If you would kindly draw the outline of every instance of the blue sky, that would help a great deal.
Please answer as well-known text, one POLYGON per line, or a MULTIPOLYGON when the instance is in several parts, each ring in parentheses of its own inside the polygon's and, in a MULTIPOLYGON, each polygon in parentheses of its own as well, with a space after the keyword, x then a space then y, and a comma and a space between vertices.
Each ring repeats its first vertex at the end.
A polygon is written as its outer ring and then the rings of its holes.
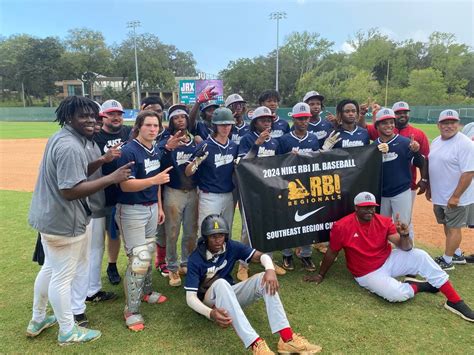
POLYGON ((101 31, 109 44, 117 43, 124 39, 128 31, 126 23, 131 20, 141 20, 141 26, 136 33, 150 32, 158 36, 164 43, 173 44, 181 50, 193 52, 198 69, 214 75, 227 66, 229 61, 244 57, 252 57, 266 54, 276 47, 276 22, 268 19, 271 11, 286 11, 287 19, 280 21, 280 42, 293 31, 303 31, 318 32, 323 37, 335 42, 334 50, 348 49, 345 42, 359 30, 376 27, 396 41, 407 39, 426 40, 432 31, 453 32, 459 41, 474 47, 474 2, 470 0, 456 1, 439 0, 423 1, 371 1, 335 0, 331 1, 291 0, 263 0, 247 1, 225 0, 164 1, 158 0, 118 0, 114 1, 90 0, 73 1, 69 0, 0 0, 0 33, 4 36, 19 33, 25 33, 39 37, 54 36, 65 38, 68 29, 85 27, 101 31))

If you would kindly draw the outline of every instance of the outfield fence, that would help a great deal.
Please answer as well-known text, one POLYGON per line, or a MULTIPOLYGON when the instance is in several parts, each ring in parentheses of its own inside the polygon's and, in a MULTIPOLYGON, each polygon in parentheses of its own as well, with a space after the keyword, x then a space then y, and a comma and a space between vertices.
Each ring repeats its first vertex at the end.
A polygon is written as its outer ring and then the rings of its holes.
MULTIPOLYGON (((465 124, 474 121, 474 105, 449 105, 447 106, 411 106, 410 117, 411 122, 418 123, 436 123, 440 112, 446 109, 453 109, 458 111, 460 115, 462 123, 465 124)), ((44 107, 0 107, 0 121, 33 122, 37 121, 42 122, 54 121, 56 108, 44 107)), ((278 113, 280 117, 287 120, 291 120, 291 108, 279 108, 278 113)), ((125 109, 124 119, 133 121, 137 114, 137 110, 125 109)), ((335 113, 335 107, 326 107, 324 112, 320 115, 324 118, 327 112, 335 113)), ((368 119, 371 120, 371 115, 369 112, 368 119)))

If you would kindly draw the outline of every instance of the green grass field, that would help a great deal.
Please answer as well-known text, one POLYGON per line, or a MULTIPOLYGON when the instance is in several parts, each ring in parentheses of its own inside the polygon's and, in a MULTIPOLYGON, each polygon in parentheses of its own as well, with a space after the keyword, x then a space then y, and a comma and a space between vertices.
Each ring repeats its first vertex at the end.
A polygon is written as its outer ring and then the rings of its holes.
MULTIPOLYGON (((102 338, 90 344, 60 348, 56 343, 57 327, 49 329, 35 339, 27 339, 24 334, 31 312, 34 280, 40 267, 31 260, 37 234, 27 225, 27 213, 32 193, 0 191, 0 215, 2 222, 0 226, 1 260, 0 276, 2 281, 0 292, 0 353, 90 353, 139 353, 153 351, 159 353, 218 354, 245 354, 242 344, 232 329, 222 329, 189 309, 185 303, 185 291, 181 288, 171 288, 159 274, 155 273, 154 286, 169 297, 169 301, 159 306, 143 304, 142 309, 147 328, 141 333, 132 333, 125 328, 122 316, 124 301, 122 285, 112 286, 103 278, 104 289, 117 292, 120 298, 107 304, 89 304, 87 311, 91 326, 103 332, 102 338)), ((443 308, 444 299, 443 295, 421 294, 414 299, 401 304, 390 304, 358 287, 345 267, 342 255, 321 285, 307 284, 302 281, 303 272, 297 262, 297 270, 280 278, 282 299, 292 327, 312 341, 322 345, 326 353, 459 353, 474 353, 473 326, 443 308)), ((451 279, 468 304, 474 305, 473 265, 459 266, 450 273, 451 279)), ((278 337, 270 334, 263 302, 258 302, 245 310, 251 323, 275 350, 278 337)), ((238 235, 240 220, 237 212, 233 235, 238 235)), ((119 268, 123 274, 126 262, 122 253, 119 262, 119 268)), ((321 259, 321 255, 315 252, 313 258, 317 264, 321 259)), ((258 265, 251 265, 252 272, 262 271, 258 265)), ((275 252, 275 259, 280 261, 281 255, 275 252)), ((428 250, 437 255, 440 250, 428 250)))
MULTIPOLYGON (((40 138, 47 138, 59 129, 57 122, 4 122, 0 121, 0 139, 17 139, 40 138)), ((414 126, 423 130, 427 135, 430 140, 431 140, 440 134, 435 124, 414 124, 414 126)))

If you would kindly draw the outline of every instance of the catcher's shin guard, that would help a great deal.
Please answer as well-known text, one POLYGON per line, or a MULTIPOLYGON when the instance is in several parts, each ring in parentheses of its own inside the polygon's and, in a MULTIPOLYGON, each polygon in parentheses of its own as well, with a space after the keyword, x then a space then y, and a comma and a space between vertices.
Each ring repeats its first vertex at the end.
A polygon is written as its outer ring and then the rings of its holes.
POLYGON ((150 267, 152 258, 147 245, 141 245, 132 249, 132 253, 129 257, 129 263, 127 267, 124 286, 125 286, 125 292, 128 311, 132 313, 139 313, 139 308, 143 292, 146 273, 150 267))
MULTIPOLYGON (((152 268, 150 263, 150 266, 147 271, 145 275, 144 283, 143 288, 143 295, 147 295, 152 293, 153 292, 152 285, 152 268)), ((156 238, 154 237, 150 237, 145 239, 147 244, 146 244, 148 248, 150 255, 154 255, 156 246, 156 238)))

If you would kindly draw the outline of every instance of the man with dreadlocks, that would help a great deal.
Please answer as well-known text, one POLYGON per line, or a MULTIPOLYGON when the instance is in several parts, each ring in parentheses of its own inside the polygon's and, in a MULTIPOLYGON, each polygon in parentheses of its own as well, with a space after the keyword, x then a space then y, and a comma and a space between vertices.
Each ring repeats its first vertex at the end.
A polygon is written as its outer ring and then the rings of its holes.
POLYGON ((62 128, 50 138, 46 146, 31 204, 29 215, 29 224, 41 233, 41 240, 45 254, 45 261, 35 281, 34 292, 33 315, 26 332, 27 336, 34 337, 38 335, 45 329, 59 323, 58 343, 62 345, 91 341, 100 337, 100 331, 83 328, 75 324, 71 306, 71 286, 76 276, 77 270, 88 266, 87 249, 88 238, 86 228, 89 222, 91 213, 87 197, 111 185, 129 179, 131 162, 108 175, 88 182, 88 161, 86 151, 90 145, 99 109, 96 103, 84 97, 71 96, 63 100, 56 111, 56 120, 62 128), (48 297, 55 315, 46 316, 48 297))

